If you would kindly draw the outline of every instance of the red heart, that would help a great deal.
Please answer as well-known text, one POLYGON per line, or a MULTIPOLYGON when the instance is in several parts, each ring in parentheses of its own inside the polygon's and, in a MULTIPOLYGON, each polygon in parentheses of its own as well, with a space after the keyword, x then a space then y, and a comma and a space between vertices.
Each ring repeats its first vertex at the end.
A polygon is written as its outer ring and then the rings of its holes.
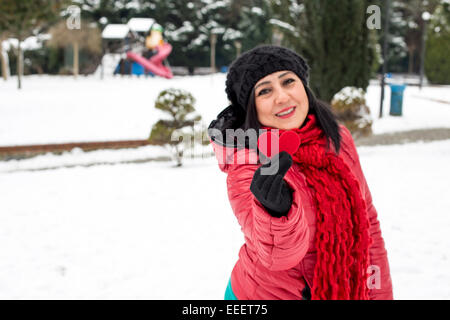
POLYGON ((297 151, 301 143, 301 139, 300 138, 295 132, 291 131, 286 131, 280 135, 280 152, 284 151, 288 152, 291 156, 297 151))
POLYGON ((280 152, 284 151, 288 152, 291 156, 297 151, 301 143, 300 139, 296 133, 292 131, 286 131, 282 133, 280 137, 275 133, 270 131, 265 131, 258 139, 258 147, 259 151, 265 155, 270 158, 274 155, 280 152))

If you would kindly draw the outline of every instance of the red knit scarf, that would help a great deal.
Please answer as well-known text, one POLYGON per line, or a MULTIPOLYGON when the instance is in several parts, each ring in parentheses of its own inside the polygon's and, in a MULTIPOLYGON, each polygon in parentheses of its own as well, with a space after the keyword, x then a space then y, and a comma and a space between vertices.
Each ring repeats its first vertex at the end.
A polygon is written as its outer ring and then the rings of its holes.
MULTIPOLYGON (((349 299, 364 300, 368 299, 367 270, 369 263, 368 249, 372 242, 369 233, 369 224, 365 201, 360 193, 359 183, 348 166, 331 148, 327 150, 327 141, 323 131, 317 124, 314 115, 308 115, 308 120, 304 127, 288 131, 294 131, 300 138, 301 143, 296 152, 291 153, 293 160, 299 164, 301 172, 305 175, 307 183, 312 190, 312 197, 316 207, 316 226, 315 243, 317 250, 317 260, 314 271, 313 285, 311 289, 312 300, 331 299, 349 299)), ((280 135, 286 131, 279 130, 280 135)), ((284 147, 280 145, 280 150, 284 147)))

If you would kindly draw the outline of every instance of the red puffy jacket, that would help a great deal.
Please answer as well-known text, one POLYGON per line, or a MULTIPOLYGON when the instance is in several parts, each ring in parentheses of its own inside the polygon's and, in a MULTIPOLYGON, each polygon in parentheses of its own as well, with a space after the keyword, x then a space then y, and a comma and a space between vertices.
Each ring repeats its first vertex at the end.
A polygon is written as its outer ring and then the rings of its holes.
MULTIPOLYGON (((247 159, 247 163, 257 163, 257 154, 253 149, 227 147, 213 141, 212 144, 221 169, 228 174, 227 179, 228 194, 231 206, 244 234, 245 242, 239 253, 239 258, 232 272, 231 285, 234 293, 239 300, 293 299, 304 299, 306 290, 312 287, 316 255, 314 238, 316 227, 315 206, 311 197, 311 191, 298 165, 294 163, 285 176, 286 181, 293 191, 293 204, 286 217, 277 218, 270 216, 249 189, 255 171, 260 164, 241 164, 243 159, 247 159)), ((372 198, 360 165, 359 158, 351 134, 345 127, 341 126, 341 148, 339 154, 348 165, 359 180, 362 194, 367 204, 370 224, 370 234, 374 241, 369 250, 370 257, 369 278, 370 285, 369 295, 371 299, 393 299, 392 286, 387 254, 381 232, 376 210, 372 202, 372 198)))

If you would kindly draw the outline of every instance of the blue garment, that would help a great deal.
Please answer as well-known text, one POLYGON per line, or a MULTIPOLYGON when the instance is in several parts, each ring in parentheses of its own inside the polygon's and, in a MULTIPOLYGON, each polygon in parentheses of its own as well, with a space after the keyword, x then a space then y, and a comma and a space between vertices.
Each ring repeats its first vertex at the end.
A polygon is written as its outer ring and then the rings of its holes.
POLYGON ((232 290, 231 283, 231 277, 230 277, 225 293, 224 300, 238 300, 236 296, 234 294, 232 290))

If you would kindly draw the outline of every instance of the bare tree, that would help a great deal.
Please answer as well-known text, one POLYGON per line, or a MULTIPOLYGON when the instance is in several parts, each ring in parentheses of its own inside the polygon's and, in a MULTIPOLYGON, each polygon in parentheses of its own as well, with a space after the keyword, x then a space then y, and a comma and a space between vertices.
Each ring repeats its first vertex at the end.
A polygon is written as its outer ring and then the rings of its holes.
POLYGON ((440 0, 403 0, 398 2, 398 8, 408 26, 404 35, 409 55, 408 70, 409 74, 415 72, 414 57, 414 53, 420 54, 422 47, 421 39, 426 31, 425 28, 425 24, 422 17, 423 12, 433 13, 440 2, 440 0))
POLYGON ((28 37, 39 31, 40 28, 47 26, 57 18, 63 6, 69 2, 66 0, 38 0, 28 1, 6 0, 0 0, 0 28, 1 28, 9 32, 11 36, 18 39, 17 58, 18 89, 21 89, 21 78, 23 71, 23 64, 21 42, 28 37))
POLYGON ((6 32, 0 29, 0 60, 2 72, 2 76, 5 81, 7 80, 8 76, 7 68, 8 68, 7 62, 7 58, 3 56, 3 48, 2 44, 3 42, 8 36, 6 32))

